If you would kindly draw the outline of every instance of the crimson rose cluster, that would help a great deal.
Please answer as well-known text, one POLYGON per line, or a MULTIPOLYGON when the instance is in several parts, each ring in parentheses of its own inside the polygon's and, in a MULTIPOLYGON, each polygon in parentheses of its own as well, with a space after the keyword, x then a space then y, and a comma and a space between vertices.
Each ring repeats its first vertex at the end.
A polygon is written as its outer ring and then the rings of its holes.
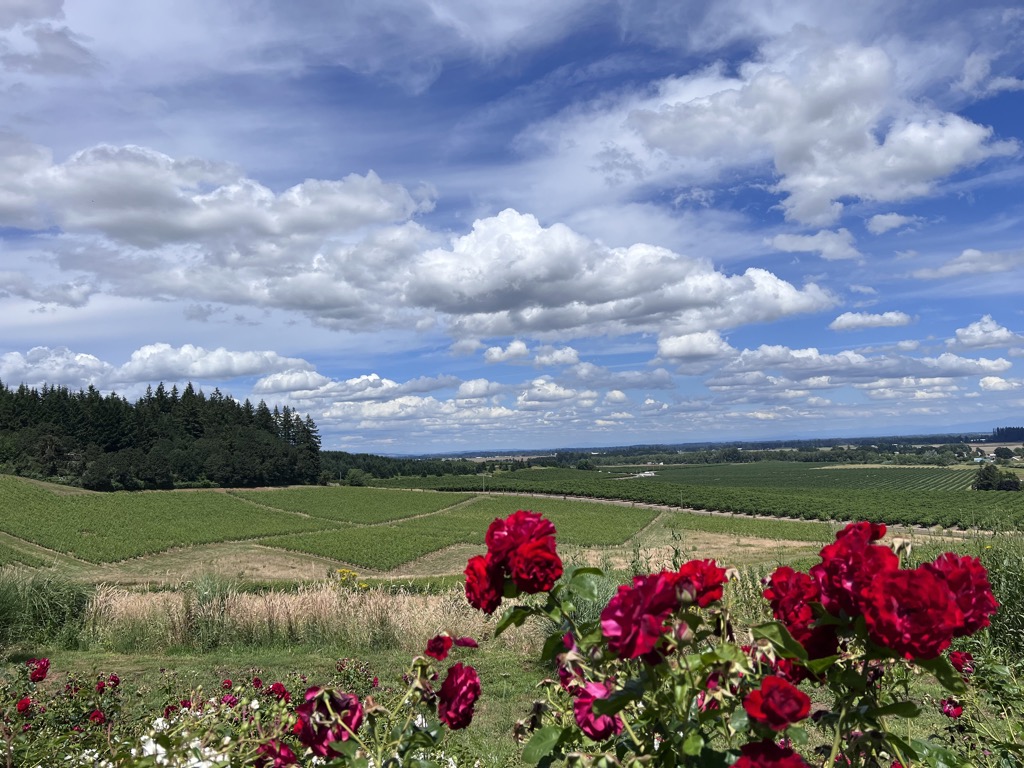
POLYGON ((473 557, 467 562, 465 592, 470 605, 490 615, 500 604, 503 596, 514 597, 521 593, 531 594, 550 591, 563 573, 562 561, 556 553, 554 525, 538 513, 520 510, 503 520, 495 519, 488 528, 485 538, 487 555, 473 557))
MULTIPOLYGON (((886 717, 916 717, 920 710, 900 676, 914 664, 932 673, 945 690, 958 694, 973 668, 970 655, 960 651, 943 656, 954 640, 987 627, 998 606, 981 561, 949 552, 916 568, 903 568, 897 554, 881 543, 887 527, 865 522, 848 524, 821 552, 821 562, 805 573, 783 565, 766 578, 763 592, 776 621, 750 628, 751 641, 740 644, 723 599, 729 573, 711 559, 693 560, 676 569, 638 576, 618 588, 593 623, 576 623, 577 610, 562 595, 570 588, 573 600, 598 598, 599 569, 578 568, 556 585, 564 570, 555 548, 555 527, 538 513, 521 510, 488 526, 486 555, 476 556, 467 563, 465 590, 469 603, 490 615, 506 597, 547 591, 547 603, 514 606, 499 620, 495 634, 532 616, 545 618, 555 629, 544 645, 544 658, 553 662, 559 679, 544 682, 547 699, 535 703, 532 716, 517 723, 517 734, 528 741, 522 756, 532 764, 563 758, 570 767, 623 765, 678 766, 718 764, 740 768, 805 768, 809 765, 797 748, 808 743, 807 728, 818 727, 831 733, 814 749, 826 765, 907 765, 937 753, 927 740, 908 741, 887 728, 886 717), (813 683, 831 703, 812 714, 811 699, 799 686, 813 683)), ((953 719, 963 711, 955 698, 942 700, 942 711, 953 719)))
POLYGON ((907 660, 929 660, 935 658, 950 646, 954 638, 970 635, 990 624, 990 617, 998 608, 985 570, 978 559, 949 552, 913 569, 901 569, 899 559, 890 548, 876 543, 886 535, 885 525, 862 522, 849 525, 838 533, 835 542, 821 549, 821 562, 804 574, 785 566, 777 569, 768 580, 764 595, 770 602, 774 615, 807 651, 810 659, 826 658, 839 652, 839 628, 863 616, 869 640, 875 645, 907 660), (824 623, 815 615, 816 604, 840 623, 824 623))

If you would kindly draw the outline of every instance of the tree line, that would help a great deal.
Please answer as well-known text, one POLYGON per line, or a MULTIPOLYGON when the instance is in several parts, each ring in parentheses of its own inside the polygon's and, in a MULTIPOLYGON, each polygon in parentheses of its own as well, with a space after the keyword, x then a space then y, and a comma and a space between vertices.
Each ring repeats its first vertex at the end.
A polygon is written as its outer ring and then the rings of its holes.
POLYGON ((77 391, 58 386, 9 388, 0 381, 0 471, 103 491, 213 486, 249 487, 267 485, 309 484, 321 481, 320 438, 316 423, 287 407, 270 409, 263 400, 254 406, 248 399, 241 403, 215 389, 208 395, 189 384, 180 392, 176 385, 167 390, 162 382, 133 403, 113 392, 104 396, 94 387, 77 391))

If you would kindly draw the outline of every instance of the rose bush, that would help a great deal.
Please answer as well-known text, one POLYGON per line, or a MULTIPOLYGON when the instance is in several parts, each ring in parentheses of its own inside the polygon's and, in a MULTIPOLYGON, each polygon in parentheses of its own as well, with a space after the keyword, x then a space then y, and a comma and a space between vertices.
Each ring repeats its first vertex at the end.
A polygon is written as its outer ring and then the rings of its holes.
MULTIPOLYGON (((495 625, 495 634, 534 619, 550 629, 541 654, 555 674, 543 683, 530 715, 515 725, 526 763, 546 765, 558 760, 573 766, 712 766, 716 768, 957 765, 958 756, 934 740, 910 739, 898 720, 918 718, 922 710, 908 683, 911 674, 929 674, 945 692, 933 710, 945 716, 952 746, 977 732, 967 680, 988 675, 969 651, 949 651, 952 643, 986 628, 998 608, 985 570, 977 559, 948 553, 915 568, 905 567, 883 542, 885 525, 850 523, 820 552, 820 561, 805 573, 782 565, 764 580, 763 590, 773 621, 740 630, 723 602, 729 572, 712 560, 691 560, 674 569, 634 577, 584 622, 575 603, 597 599, 604 576, 597 568, 577 568, 566 574, 555 545, 555 527, 539 514, 521 510, 488 526, 485 552, 466 563, 465 596, 471 605, 488 614, 520 595, 538 596, 508 608, 495 625)), ((365 665, 344 658, 336 665, 343 687, 305 685, 305 690, 255 678, 239 685, 226 678, 213 696, 198 690, 170 701, 140 739, 119 730, 121 679, 116 673, 54 686, 48 659, 31 659, 1 686, 2 732, 7 766, 49 766, 57 753, 63 765, 120 766, 358 766, 427 768, 446 753, 446 731, 469 727, 483 688, 477 670, 459 661, 435 668, 477 641, 441 632, 414 658, 402 689, 383 688, 365 665)), ((1006 742, 1000 754, 1021 758, 1016 742, 1006 742)), ((1007 690, 1013 676, 995 675, 1007 690)))

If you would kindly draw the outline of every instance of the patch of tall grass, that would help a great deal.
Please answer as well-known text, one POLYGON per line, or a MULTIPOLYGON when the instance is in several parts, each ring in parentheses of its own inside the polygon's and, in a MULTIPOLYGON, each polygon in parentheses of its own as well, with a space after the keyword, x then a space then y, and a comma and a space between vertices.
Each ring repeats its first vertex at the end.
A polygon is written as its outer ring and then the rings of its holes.
MULTIPOLYGON (((414 654, 422 652, 428 639, 442 631, 482 639, 491 638, 498 616, 488 617, 469 607, 461 588, 430 594, 383 586, 348 590, 328 581, 290 590, 266 590, 257 593, 242 591, 233 582, 208 576, 172 591, 144 593, 113 586, 99 587, 89 606, 86 641, 92 646, 122 653, 149 652, 208 652, 216 649, 312 647, 345 652, 400 650, 414 654)), ((504 633, 496 641, 502 646, 528 653, 540 642, 538 634, 528 626, 504 633)))
POLYGON ((54 572, 10 567, 0 568, 0 647, 20 643, 44 644, 69 649, 78 648, 81 630, 84 625, 92 591, 90 587, 69 580, 54 572))

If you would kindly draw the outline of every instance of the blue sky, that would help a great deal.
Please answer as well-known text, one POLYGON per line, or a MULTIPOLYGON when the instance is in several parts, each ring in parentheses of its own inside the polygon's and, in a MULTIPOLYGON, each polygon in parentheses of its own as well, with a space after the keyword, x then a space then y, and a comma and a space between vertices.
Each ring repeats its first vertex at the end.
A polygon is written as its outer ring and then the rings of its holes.
POLYGON ((1024 10, 1015 2, 930 2, 530 0, 383 0, 379 2, 20 0, 0 6, 0 379, 6 384, 89 386, 135 398, 158 380, 294 407, 318 421, 326 449, 394 453, 986 430, 1024 422, 1024 241, 1024 10))

